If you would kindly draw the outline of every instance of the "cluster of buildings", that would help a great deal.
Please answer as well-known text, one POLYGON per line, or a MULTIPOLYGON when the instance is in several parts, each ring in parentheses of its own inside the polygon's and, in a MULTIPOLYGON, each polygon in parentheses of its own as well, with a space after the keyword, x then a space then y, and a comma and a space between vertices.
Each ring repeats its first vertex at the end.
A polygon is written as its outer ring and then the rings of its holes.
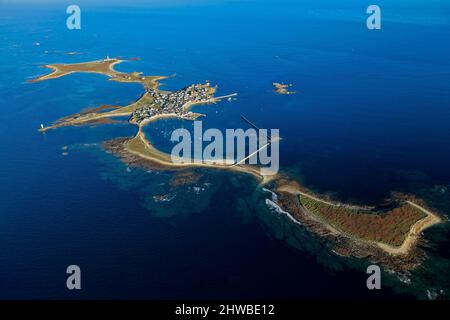
POLYGON ((183 108, 186 104, 207 102, 211 100, 215 91, 208 82, 205 84, 195 84, 175 92, 162 92, 157 89, 148 89, 147 93, 153 98, 152 102, 136 109, 131 116, 131 120, 134 122, 139 123, 146 119, 150 118, 157 115, 168 114, 174 114, 180 117, 184 117, 190 112, 183 108))

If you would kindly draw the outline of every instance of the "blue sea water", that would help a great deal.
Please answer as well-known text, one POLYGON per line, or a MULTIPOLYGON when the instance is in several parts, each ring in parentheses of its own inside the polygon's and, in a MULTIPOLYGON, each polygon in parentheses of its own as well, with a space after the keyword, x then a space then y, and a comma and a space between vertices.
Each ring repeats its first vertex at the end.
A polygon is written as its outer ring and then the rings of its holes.
MULTIPOLYGON (((80 110, 105 104, 126 105, 143 94, 140 85, 110 82, 103 75, 77 74, 45 82, 31 84, 26 81, 48 71, 40 66, 51 63, 73 63, 117 56, 142 58, 116 66, 121 71, 141 71, 148 75, 177 75, 164 81, 164 89, 175 90, 207 79, 219 86, 219 95, 238 92, 238 100, 210 106, 199 106, 194 110, 206 114, 205 127, 242 128, 241 113, 263 128, 279 128, 283 138, 280 148, 281 170, 296 175, 307 188, 347 201, 376 204, 395 190, 423 196, 447 215, 450 207, 450 145, 450 5, 444 1, 402 1, 394 5, 387 1, 379 1, 383 16, 382 30, 370 31, 366 28, 365 5, 353 0, 340 5, 330 1, 238 1, 130 3, 82 2, 82 30, 67 30, 65 4, 26 2, 14 4, 0 1, 0 140, 0 299, 62 298, 401 298, 426 297, 426 290, 450 290, 448 273, 450 234, 446 226, 429 229, 425 235, 434 245, 428 249, 429 261, 415 273, 412 285, 406 286, 387 273, 382 291, 368 291, 365 286, 367 261, 336 257, 321 240, 264 206, 265 194, 251 177, 210 171, 201 173, 208 189, 200 195, 181 188, 169 205, 155 203, 152 197, 166 191, 171 173, 129 168, 100 147, 103 140, 132 135, 136 129, 124 122, 96 127, 63 128, 40 135, 38 127, 80 110), (82 291, 75 292, 65 289, 67 265, 78 264, 82 270, 82 291), (273 93, 272 82, 292 83, 297 94, 284 97, 273 93)), ((161 148, 167 147, 167 134, 172 129, 190 122, 162 121, 147 128, 151 140, 161 148)))

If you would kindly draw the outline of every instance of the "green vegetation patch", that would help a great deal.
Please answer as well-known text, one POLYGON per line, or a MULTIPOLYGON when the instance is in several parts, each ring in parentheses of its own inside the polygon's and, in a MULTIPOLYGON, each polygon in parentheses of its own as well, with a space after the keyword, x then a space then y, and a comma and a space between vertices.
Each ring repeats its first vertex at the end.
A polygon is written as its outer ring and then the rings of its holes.
POLYGON ((350 236, 370 241, 380 242, 394 246, 399 246, 403 243, 413 224, 426 216, 423 212, 413 206, 406 203, 400 205, 386 212, 374 212, 354 209, 343 206, 332 205, 321 202, 302 195, 300 201, 305 208, 328 224, 350 236))

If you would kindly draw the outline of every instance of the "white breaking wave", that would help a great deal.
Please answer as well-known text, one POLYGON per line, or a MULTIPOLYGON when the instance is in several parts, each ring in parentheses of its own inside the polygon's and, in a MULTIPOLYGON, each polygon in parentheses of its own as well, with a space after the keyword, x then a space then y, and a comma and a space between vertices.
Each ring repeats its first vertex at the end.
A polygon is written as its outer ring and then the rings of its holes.
POLYGON ((278 197, 276 193, 270 190, 263 187, 262 189, 263 191, 271 193, 272 197, 272 201, 275 202, 279 201, 278 200, 278 197))
POLYGON ((293 222, 300 225, 302 224, 296 220, 290 213, 283 210, 278 204, 273 201, 269 200, 271 199, 266 199, 265 202, 267 206, 275 211, 280 214, 284 214, 293 222))

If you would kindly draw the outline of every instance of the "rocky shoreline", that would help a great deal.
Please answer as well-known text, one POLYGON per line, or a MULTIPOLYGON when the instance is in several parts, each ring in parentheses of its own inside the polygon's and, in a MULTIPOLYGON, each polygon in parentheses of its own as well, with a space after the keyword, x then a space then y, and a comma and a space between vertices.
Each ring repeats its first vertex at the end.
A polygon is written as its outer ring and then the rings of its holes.
POLYGON ((372 244, 348 237, 329 228, 320 221, 316 219, 309 213, 307 213, 296 195, 283 191, 275 191, 278 197, 278 204, 281 209, 288 212, 310 232, 320 237, 327 239, 332 246, 333 251, 337 254, 342 256, 362 258, 366 258, 373 263, 377 263, 382 265, 386 268, 396 272, 406 273, 418 266, 424 260, 424 253, 417 249, 417 246, 406 255, 392 255, 385 252, 374 244, 372 244))
MULTIPOLYGON (((420 246, 416 243, 414 247, 405 254, 394 255, 387 252, 373 243, 350 237, 334 229, 321 221, 303 207, 297 195, 287 191, 283 191, 281 187, 289 181, 284 178, 279 178, 270 183, 272 188, 266 190, 272 192, 272 200, 279 208, 287 213, 299 224, 305 228, 314 235, 327 240, 330 246, 330 249, 338 255, 349 257, 364 258, 373 263, 383 265, 386 269, 401 274, 408 275, 411 270, 421 264, 425 257, 424 251, 417 248, 427 243, 424 239, 420 239, 420 246)), ((131 138, 119 138, 102 143, 107 152, 117 156, 130 167, 137 167, 154 170, 173 171, 184 172, 193 168, 189 167, 174 167, 162 164, 156 161, 141 157, 128 151, 125 144, 131 138)), ((190 180, 192 178, 191 174, 187 174, 190 180)))

